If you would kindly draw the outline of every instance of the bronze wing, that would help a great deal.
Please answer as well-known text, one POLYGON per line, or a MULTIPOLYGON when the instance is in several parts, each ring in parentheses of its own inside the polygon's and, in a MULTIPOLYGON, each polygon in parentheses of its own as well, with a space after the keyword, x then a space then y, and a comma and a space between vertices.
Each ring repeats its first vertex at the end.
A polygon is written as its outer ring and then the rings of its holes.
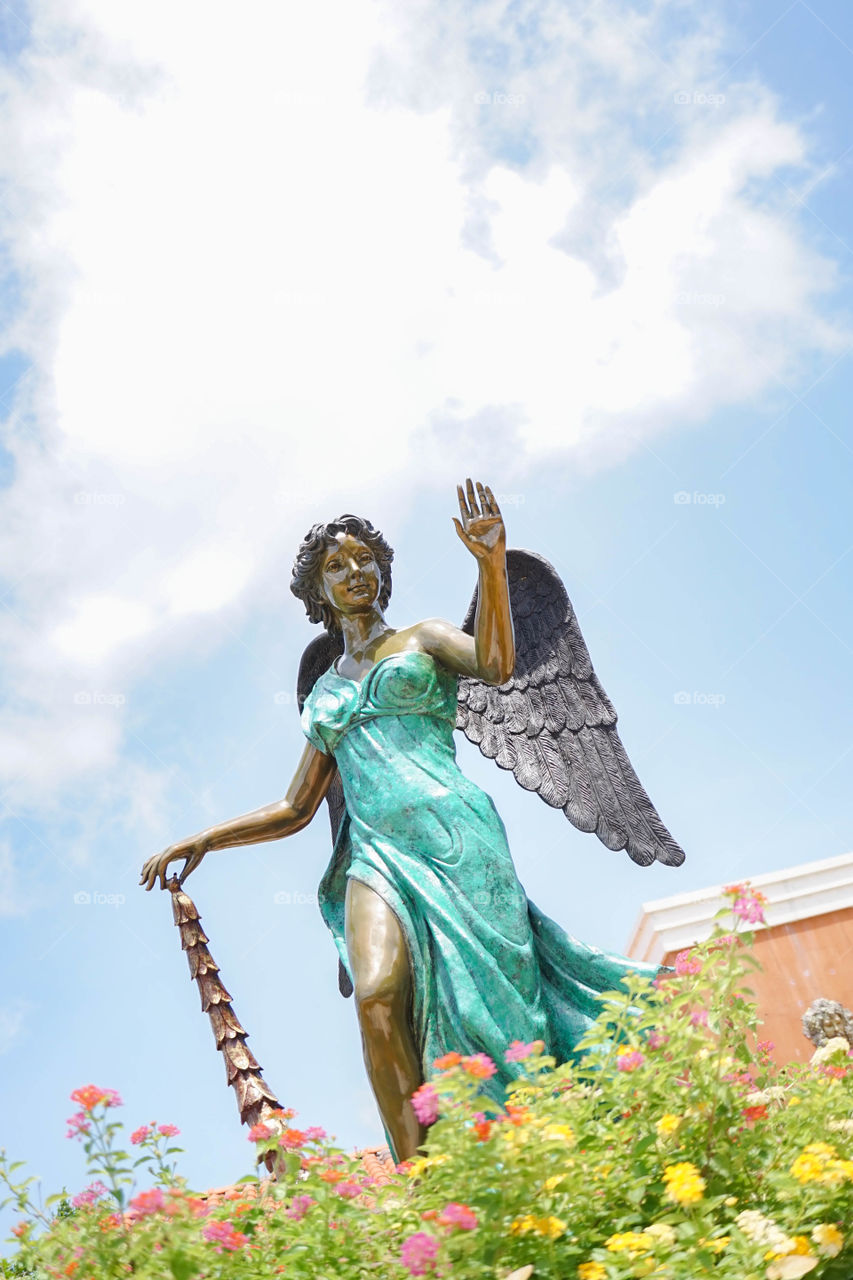
MULTIPOLYGON (((511 772, 524 789, 537 792, 546 803, 562 810, 575 827, 584 832, 594 832, 610 850, 626 849, 633 862, 648 866, 656 860, 675 867, 684 861, 684 852, 665 827, 633 769, 616 730, 616 713, 591 665, 589 654, 565 587, 553 566, 542 557, 525 549, 507 551, 509 591, 516 638, 516 665, 511 679, 497 687, 469 678, 460 679, 457 725, 485 756, 511 772)), ((477 596, 476 589, 462 629, 473 635, 477 596)))

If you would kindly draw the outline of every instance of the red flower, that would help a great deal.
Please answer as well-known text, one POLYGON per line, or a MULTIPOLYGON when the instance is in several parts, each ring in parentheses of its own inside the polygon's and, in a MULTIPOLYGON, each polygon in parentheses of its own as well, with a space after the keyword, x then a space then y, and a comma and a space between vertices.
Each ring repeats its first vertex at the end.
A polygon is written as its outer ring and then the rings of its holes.
POLYGON ((766 1119, 768 1113, 765 1105, 761 1105, 749 1106, 742 1109, 742 1114, 750 1126, 754 1125, 759 1120, 766 1119))
POLYGON ((474 1130, 480 1141, 486 1141, 490 1135, 493 1121, 487 1119, 483 1113, 477 1113, 475 1117, 474 1130))

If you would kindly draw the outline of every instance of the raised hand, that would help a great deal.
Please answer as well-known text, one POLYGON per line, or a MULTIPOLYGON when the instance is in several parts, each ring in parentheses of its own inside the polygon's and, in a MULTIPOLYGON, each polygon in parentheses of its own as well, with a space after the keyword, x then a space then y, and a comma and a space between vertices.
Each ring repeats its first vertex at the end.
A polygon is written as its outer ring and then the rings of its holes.
POLYGON ((506 534, 500 509, 489 487, 477 481, 475 497, 475 485, 468 477, 465 491, 461 485, 457 486, 458 499, 462 521, 454 516, 454 523, 459 537, 476 559, 484 559, 505 554, 506 534))

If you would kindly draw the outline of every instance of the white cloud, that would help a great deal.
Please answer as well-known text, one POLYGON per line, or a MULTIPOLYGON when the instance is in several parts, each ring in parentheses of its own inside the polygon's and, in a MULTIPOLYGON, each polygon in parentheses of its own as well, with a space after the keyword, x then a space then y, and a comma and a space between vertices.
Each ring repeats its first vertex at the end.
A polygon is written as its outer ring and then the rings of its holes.
POLYGON ((80 688, 124 693, 146 666, 193 643, 212 611, 237 609, 315 518, 371 499, 394 476, 405 496, 417 485, 457 479, 446 431, 487 421, 498 459, 516 442, 522 467, 560 450, 597 465, 622 457, 644 439, 758 394, 844 340, 818 304, 834 273, 775 202, 774 175, 810 169, 804 138, 760 85, 727 85, 724 104, 702 105, 720 56, 711 18, 662 0, 640 15, 629 6, 529 4, 524 28, 499 0, 475 6, 333 0, 296 9, 247 0, 237 21, 224 3, 123 0, 33 0, 34 42, 4 79, 4 166, 14 197, 3 229, 24 300, 8 336, 34 363, 10 424, 16 476, 5 497, 0 553, 14 587, 0 629, 13 712, 0 741, 0 772, 23 802, 85 771, 104 773, 122 748, 122 705, 90 706, 82 724, 73 700, 80 688), (681 35, 666 31, 670 13, 678 13, 681 35))

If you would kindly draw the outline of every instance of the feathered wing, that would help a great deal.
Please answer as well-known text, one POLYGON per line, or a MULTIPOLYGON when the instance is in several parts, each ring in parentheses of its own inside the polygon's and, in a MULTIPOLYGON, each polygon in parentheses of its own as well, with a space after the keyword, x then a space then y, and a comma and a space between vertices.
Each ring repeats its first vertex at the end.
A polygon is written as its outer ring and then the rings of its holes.
MULTIPOLYGON (((565 587, 555 569, 543 557, 523 549, 507 552, 508 583, 516 640, 516 665, 511 679, 497 687, 469 678, 460 678, 457 727, 501 768, 511 770, 522 788, 537 792, 551 807, 560 808, 579 831, 594 832, 610 850, 626 849, 633 862, 646 866, 656 861, 679 866, 686 856, 661 820, 632 767, 615 727, 617 715, 592 667, 590 657, 565 587)), ((462 629, 473 635, 477 600, 476 589, 462 629)))
MULTIPOLYGON (((325 632, 309 643, 302 655, 297 678, 297 702, 300 713, 308 696, 319 678, 343 652, 343 645, 340 633, 332 634, 325 632)), ((333 845, 336 841, 341 824, 347 814, 340 777, 337 770, 326 794, 333 845)), ((339 960, 338 973, 338 984, 342 995, 349 998, 353 989, 349 976, 339 960)))

